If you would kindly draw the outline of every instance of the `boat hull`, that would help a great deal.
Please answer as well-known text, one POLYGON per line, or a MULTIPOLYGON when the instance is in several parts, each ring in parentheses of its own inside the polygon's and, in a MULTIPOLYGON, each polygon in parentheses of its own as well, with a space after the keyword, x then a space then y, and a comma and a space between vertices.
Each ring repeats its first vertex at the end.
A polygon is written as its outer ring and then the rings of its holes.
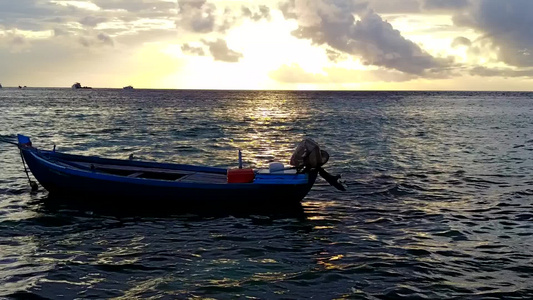
MULTIPOLYGON (((168 180, 156 180, 137 178, 130 178, 123 176, 104 175, 93 172, 68 168, 54 163, 54 156, 66 155, 47 151, 41 151, 32 147, 22 147, 21 151, 26 162, 33 175, 46 190, 53 196, 71 199, 80 199, 96 203, 113 205, 117 204, 159 206, 163 205, 173 207, 211 205, 219 206, 234 205, 265 205, 273 206, 299 203, 307 194, 313 185, 318 172, 308 172, 306 182, 298 184, 288 184, 218 183, 185 183, 168 180)), ((225 171, 223 169, 196 167, 216 173, 225 171)), ((106 159, 96 158, 84 158, 88 160, 95 160, 99 162, 106 159)), ((168 166, 173 166, 177 168, 183 165, 164 164, 168 166)), ((138 164, 157 164, 155 163, 139 162, 138 164)), ((124 161, 119 161, 124 164, 130 162, 124 161)))

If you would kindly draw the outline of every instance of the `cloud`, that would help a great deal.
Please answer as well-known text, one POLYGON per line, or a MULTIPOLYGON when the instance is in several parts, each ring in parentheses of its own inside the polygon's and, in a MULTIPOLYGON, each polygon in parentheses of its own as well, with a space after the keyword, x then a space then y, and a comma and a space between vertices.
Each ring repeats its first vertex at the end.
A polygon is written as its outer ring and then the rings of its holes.
POLYGON ((206 52, 203 47, 204 46, 208 48, 209 53, 215 61, 232 62, 230 63, 238 62, 243 56, 243 54, 233 50, 229 49, 229 48, 225 40, 221 39, 218 39, 213 41, 203 40, 200 42, 203 46, 196 46, 189 43, 184 43, 181 47, 182 52, 186 54, 198 56, 206 56, 206 52))
POLYGON ((495 1, 491 0, 471 0, 473 5, 469 6, 467 10, 454 16, 454 23, 459 26, 470 27, 483 34, 482 39, 490 41, 493 50, 497 52, 499 60, 513 66, 524 67, 529 67, 533 66, 533 36, 530 31, 533 26, 533 1, 529 0, 495 1))
POLYGON ((193 32, 202 33, 208 33, 214 31, 215 27, 215 14, 216 6, 211 3, 207 3, 206 0, 178 0, 178 19, 176 23, 177 26, 193 32))
POLYGON ((422 8, 426 10, 456 10, 465 8, 469 6, 469 1, 467 0, 423 0, 422 3, 422 8))
POLYGON ((509 68, 494 68, 478 67, 474 67, 470 72, 471 75, 486 77, 533 77, 533 69, 527 69, 517 70, 509 68))
POLYGON ((238 62, 243 56, 243 54, 235 51, 228 48, 226 41, 222 39, 218 39, 214 41, 201 41, 206 45, 207 45, 211 54, 216 61, 233 62, 238 62))
POLYGON ((113 46, 114 44, 112 38, 104 33, 99 33, 97 36, 97 40, 101 42, 103 44, 113 46))
POLYGON ((337 62, 341 60, 343 57, 342 53, 328 49, 326 49, 326 54, 329 60, 333 62, 337 62))
POLYGON ((214 32, 219 33, 224 33, 231 28, 240 24, 245 19, 250 19, 253 21, 260 21, 264 19, 271 20, 270 8, 264 5, 252 6, 241 6, 241 11, 222 6, 218 7, 213 3, 206 0, 178 0, 178 18, 176 22, 176 27, 195 33, 202 34, 206 34, 214 32))
POLYGON ((454 39, 451 45, 454 49, 455 48, 462 46, 470 47, 472 44, 472 43, 468 38, 464 37, 458 37, 454 39))
POLYGON ((107 18, 103 17, 85 16, 79 22, 80 24, 91 27, 96 27, 98 24, 103 23, 107 21, 107 18))
POLYGON ((403 37, 399 31, 394 29, 391 24, 385 21, 378 15, 372 12, 363 15, 360 21, 358 21, 352 29, 351 38, 348 43, 348 52, 362 56, 364 63, 375 65, 398 70, 407 73, 421 75, 427 70, 445 67, 447 63, 445 60, 435 58, 430 55, 413 42, 403 37))
POLYGON ((93 29, 97 27, 107 35, 115 37, 121 35, 127 35, 143 31, 163 28, 176 34, 174 24, 176 17, 176 3, 160 0, 143 1, 139 0, 92 0, 91 2, 54 0, 50 1, 19 0, 15 1, 0 1, 0 29, 13 29, 36 32, 41 31, 53 31, 59 35, 67 35, 83 37, 92 34, 93 29))
POLYGON ((372 9, 380 14, 414 14, 425 13, 429 11, 448 12, 452 12, 463 9, 469 5, 469 0, 386 0, 388 1, 380 0, 363 0, 360 2, 365 2, 368 4, 368 8, 372 9))
POLYGON ((54 15, 54 9, 55 5, 48 3, 45 4, 36 2, 32 0, 22 0, 18 1, 0 1, 0 28, 8 29, 35 30, 43 30, 43 25, 46 21, 46 16, 59 15, 63 14, 60 7, 54 15))
POLYGON ((139 0, 92 0, 92 2, 100 8, 104 10, 121 11, 125 11, 139 16, 148 17, 154 17, 160 15, 167 15, 170 13, 175 14, 176 6, 176 2, 171 1, 157 0, 151 0, 147 1, 139 0))
POLYGON ((278 69, 269 73, 269 76, 276 81, 284 83, 301 84, 345 84, 367 82, 405 82, 416 78, 418 76, 402 73, 398 71, 381 69, 375 70, 356 70, 341 68, 324 68, 322 73, 313 73, 307 72, 297 64, 290 65, 283 65, 278 69))
POLYGON ((31 46, 28 40, 23 36, 14 32, 9 31, 11 32, 5 32, 4 34, 0 34, 0 48, 4 48, 11 52, 11 53, 15 53, 23 51, 27 51, 31 46))
POLYGON ((84 36, 79 38, 79 43, 85 47, 102 46, 114 46, 114 42, 113 42, 112 38, 104 33, 98 33, 97 35, 93 37, 89 36, 84 36))
POLYGON ((270 12, 270 8, 264 5, 260 5, 258 8, 258 12, 252 12, 250 8, 244 6, 243 5, 241 9, 243 17, 247 17, 255 21, 259 21, 263 19, 270 20, 271 18, 270 12))
POLYGON ((360 57, 365 64, 383 67, 421 76, 428 72, 434 73, 436 69, 448 67, 450 60, 434 58, 413 42, 405 38, 386 21, 373 11, 366 9, 366 3, 334 0, 330 1, 313 1, 295 0, 283 3, 281 8, 286 18, 296 19, 299 27, 293 32, 294 36, 303 39, 310 39, 316 44, 329 46, 335 50, 360 57), (360 15, 360 20, 355 21, 354 13, 360 15))
POLYGON ((421 0, 386 0, 388 1, 380 0, 369 0, 367 1, 363 1, 368 3, 368 8, 372 9, 380 14, 404 14, 419 13, 421 12, 420 3, 421 0))
POLYGON ((205 56, 205 52, 203 48, 201 47, 193 46, 187 43, 181 46, 181 50, 185 53, 200 56, 205 56))

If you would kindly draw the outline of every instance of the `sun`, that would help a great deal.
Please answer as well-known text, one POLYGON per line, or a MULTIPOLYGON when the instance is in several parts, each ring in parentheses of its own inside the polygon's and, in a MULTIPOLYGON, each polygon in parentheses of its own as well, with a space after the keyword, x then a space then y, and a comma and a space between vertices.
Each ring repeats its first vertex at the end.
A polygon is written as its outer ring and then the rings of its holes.
POLYGON ((182 53, 177 56, 184 62, 184 68, 176 72, 175 78, 180 81, 179 85, 195 88, 232 89, 279 89, 283 86, 268 75, 286 64, 297 64, 307 72, 322 72, 322 68, 328 64, 327 56, 322 48, 312 46, 310 41, 298 39, 290 34, 298 26, 292 21, 285 20, 280 11, 272 11, 270 21, 264 20, 258 22, 244 21, 241 25, 230 30, 225 37, 228 47, 232 50, 243 54, 242 58, 236 63, 216 61, 209 55, 203 56, 195 56, 182 53))

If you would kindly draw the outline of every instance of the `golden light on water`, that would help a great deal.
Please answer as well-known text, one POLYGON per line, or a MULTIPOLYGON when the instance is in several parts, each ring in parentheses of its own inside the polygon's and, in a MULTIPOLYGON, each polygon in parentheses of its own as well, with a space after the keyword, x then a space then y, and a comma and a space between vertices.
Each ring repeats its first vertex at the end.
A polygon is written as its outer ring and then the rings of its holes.
POLYGON ((254 93, 255 98, 251 98, 228 102, 220 111, 213 112, 223 118, 227 118, 239 124, 235 126, 243 126, 247 128, 236 137, 230 131, 233 129, 226 129, 225 136, 234 136, 228 141, 228 145, 236 149, 241 149, 243 153, 243 159, 249 164, 253 166, 265 166, 266 162, 279 161, 287 164, 296 142, 301 138, 298 136, 293 136, 292 126, 302 114, 306 114, 304 108, 295 106, 295 100, 291 99, 286 99, 287 94, 283 93, 254 93), (283 132, 287 134, 279 134, 283 132))

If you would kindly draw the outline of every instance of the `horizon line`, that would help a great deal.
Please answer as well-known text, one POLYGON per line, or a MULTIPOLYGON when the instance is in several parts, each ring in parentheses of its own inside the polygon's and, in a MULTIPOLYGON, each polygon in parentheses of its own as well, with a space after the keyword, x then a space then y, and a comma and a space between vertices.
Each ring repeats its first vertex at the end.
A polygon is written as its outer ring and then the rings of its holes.
MULTIPOLYGON (((249 89, 203 88, 148 88, 144 87, 136 88, 134 86, 133 90, 165 90, 188 91, 258 91, 299 92, 533 92, 533 90, 441 90, 437 89, 433 90, 426 89, 426 90, 421 89, 419 90, 408 89, 402 90, 403 89, 389 90, 384 89, 380 90, 365 90, 331 89, 249 89)), ((53 89, 72 89, 72 87, 42 86, 3 86, 0 89, 53 89)), ((105 89, 118 90, 124 90, 124 87, 90 87, 86 88, 81 88, 78 90, 101 90, 105 89)))

